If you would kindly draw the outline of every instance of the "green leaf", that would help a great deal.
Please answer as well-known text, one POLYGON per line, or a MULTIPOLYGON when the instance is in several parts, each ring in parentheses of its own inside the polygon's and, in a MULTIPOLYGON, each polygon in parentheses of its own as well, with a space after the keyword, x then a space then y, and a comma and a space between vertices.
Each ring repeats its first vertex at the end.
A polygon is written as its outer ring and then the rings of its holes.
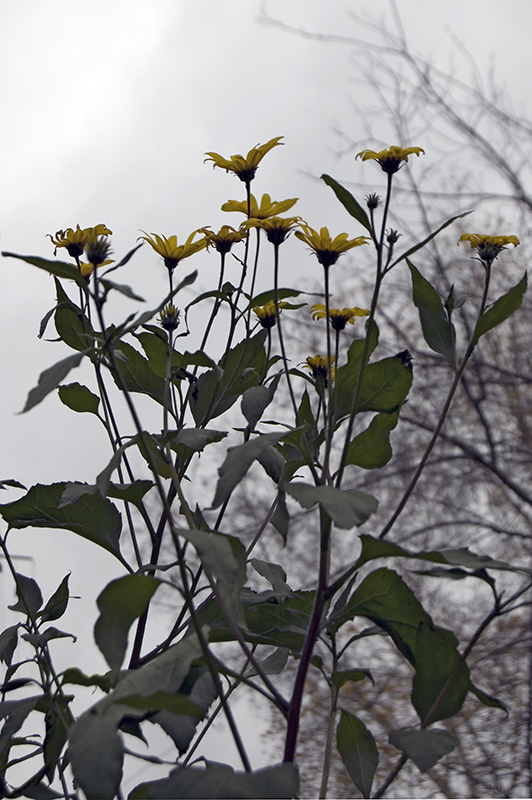
POLYGON ((32 578, 27 577, 18 573, 16 575, 16 590, 18 599, 15 605, 7 606, 12 610, 34 618, 42 605, 43 599, 41 591, 36 581, 32 578))
POLYGON ((521 281, 507 293, 499 298, 493 305, 484 312, 478 321, 474 333, 472 343, 476 344, 481 336, 507 319, 521 306, 524 294, 527 288, 527 276, 526 272, 521 281))
POLYGON ((168 439, 172 448, 176 450, 180 446, 194 452, 201 452, 208 444, 222 441, 228 435, 226 431, 219 431, 211 429, 195 428, 183 428, 176 434, 173 432, 169 432, 168 439))
POLYGON ((0 489, 7 489, 7 487, 19 488, 27 491, 27 487, 19 482, 13 479, 6 479, 0 482, 0 489))
POLYGON ((223 504, 231 495, 234 489, 246 474, 254 460, 256 460, 264 448, 268 445, 276 443, 286 435, 282 433, 263 434, 236 447, 229 448, 224 462, 218 470, 219 477, 212 505, 213 510, 223 504))
POLYGON ((30 633, 24 634, 20 637, 27 641, 35 648, 43 648, 49 641, 62 638, 72 638, 74 642, 77 641, 77 637, 72 634, 61 631, 52 626, 38 633, 30 633))
POLYGON ((0 504, 0 514, 10 527, 18 529, 32 527, 70 530, 102 547, 117 557, 123 564, 127 565, 119 552, 119 539, 122 527, 120 514, 112 503, 98 495, 85 495, 75 503, 64 508, 59 507, 66 483, 58 483, 47 486, 38 484, 32 487, 25 496, 9 504, 0 504))
POLYGON ((389 414, 379 414, 374 417, 367 429, 355 437, 350 443, 346 460, 346 464, 353 464, 366 469, 374 469, 386 465, 392 456, 392 450, 389 439, 391 431, 396 427, 399 416, 399 411, 389 414))
POLYGON ((94 637, 96 643, 112 670, 119 670, 122 664, 128 644, 128 632, 133 623, 146 609, 160 582, 151 576, 135 575, 129 575, 113 581, 104 588, 97 600, 97 604, 100 611, 100 615, 94 627, 94 637))
POLYGON ((62 675, 62 685, 69 684, 85 686, 97 686, 103 691, 107 693, 110 691, 112 680, 112 674, 108 673, 104 675, 96 674, 89 676, 85 675, 80 669, 75 667, 66 669, 62 675))
POLYGON ((127 285, 122 284, 118 284, 114 282, 107 279, 100 279, 100 283, 104 286, 107 291, 114 290, 119 292, 123 294, 131 299, 142 302, 145 302, 144 298, 141 297, 133 292, 133 290, 127 285))
POLYGON ((65 577, 54 594, 50 598, 44 608, 39 614, 42 623, 56 620, 63 616, 67 607, 69 599, 69 592, 68 585, 70 573, 65 576, 65 577))
POLYGON ((97 337, 88 318, 77 305, 73 303, 63 289, 59 281, 55 279, 57 302, 54 317, 55 327, 60 338, 71 348, 78 351, 83 351, 92 344, 93 344, 97 337))
POLYGON ((258 574, 265 578, 271 585, 274 592, 278 598, 283 599, 290 594, 292 590, 286 582, 287 574, 281 565, 275 564, 255 558, 249 560, 251 564, 258 574))
MULTIPOLYGON (((181 755, 187 751, 194 736, 199 722, 199 717, 188 714, 173 714, 165 709, 149 717, 149 721, 159 726, 172 738, 181 755)), ((188 692, 192 683, 192 687, 188 697, 189 701, 206 714, 217 695, 216 687, 208 668, 192 666, 184 682, 180 692, 188 692)))
POLYGON ((282 488, 300 503, 304 508, 310 508, 319 503, 324 510, 331 518, 338 528, 349 529, 362 524, 375 512, 378 506, 378 500, 371 495, 357 490, 343 490, 328 486, 315 486, 300 482, 295 483, 285 483, 282 488))
POLYGON ((82 289, 86 289, 86 280, 81 274, 80 270, 75 266, 65 262, 53 260, 53 261, 33 256, 24 256, 9 252, 2 252, 2 256, 7 257, 11 257, 22 260, 41 269, 58 278, 70 279, 76 282, 82 289))
POLYGON ((407 258, 407 263, 412 276, 413 292, 413 300, 419 312, 421 325, 425 340, 432 350, 446 357, 455 368, 456 366, 455 333, 454 328, 443 306, 441 299, 432 285, 421 274, 413 264, 407 258))
MULTIPOLYGON (((284 669, 288 660, 289 652, 289 648, 278 648, 263 660, 259 662, 264 674, 280 674, 284 669)), ((254 668, 251 668, 245 673, 246 677, 250 677, 258 675, 254 668)))
POLYGON ((79 718, 70 729, 68 753, 71 767, 76 782, 89 800, 102 800, 115 797, 121 783, 124 754, 120 738, 113 724, 104 717, 89 710, 79 718))
POLYGON ((331 676, 331 681, 337 688, 341 688, 348 681, 358 682, 368 677, 374 684, 373 678, 369 669, 353 669, 351 670, 347 670, 334 672, 331 676))
POLYGON ((71 383, 73 384, 63 385, 58 387, 58 393, 61 400, 64 404, 72 410, 79 413, 90 413, 98 415, 98 407, 100 402, 100 398, 94 394, 85 386, 78 383, 71 383))
POLYGON ((273 798, 289 798, 297 796, 299 785, 299 769, 293 764, 288 762, 252 772, 236 772, 228 765, 207 761, 204 768, 194 767, 179 767, 171 771, 168 778, 140 784, 129 794, 129 800, 171 800, 175 798, 241 798, 259 798, 266 800, 273 798))
POLYGON ((28 716, 34 709, 41 698, 38 696, 27 698, 20 700, 0 702, 0 718, 7 718, 0 733, 0 752, 4 753, 14 735, 22 726, 28 716))
POLYGON ((216 532, 212 532, 200 530, 191 530, 177 529, 177 533, 191 542, 203 564, 225 585, 227 592, 237 607, 240 591, 246 579, 246 556, 245 549, 240 540, 235 537, 216 532))
POLYGON ((11 666, 12 659, 18 642, 18 632, 19 624, 16 624, 5 629, 0 635, 0 658, 8 667, 11 666))
POLYGON ((246 390, 242 396, 241 407, 242 412, 248 423, 251 430, 254 430, 258 422, 261 418, 265 410, 272 401, 281 376, 279 373, 268 386, 260 385, 251 387, 246 390))
POLYGON ((144 696, 134 695, 120 699, 118 703, 145 710, 156 711, 165 710, 175 714, 193 716, 199 720, 204 718, 204 714, 203 710, 193 703, 185 694, 179 693, 170 693, 159 691, 147 697, 144 696))
MULTIPOLYGON (((254 307, 259 306, 263 306, 274 300, 275 292, 273 288, 260 294, 251 299, 249 304, 246 310, 252 309, 254 307)), ((278 288, 278 298, 282 300, 288 297, 296 297, 303 293, 299 290, 288 288, 278 288)))
POLYGON ((358 412, 373 411, 387 413, 392 413, 398 410, 404 402, 410 390, 412 383, 412 369, 405 364, 399 354, 368 365, 365 369, 358 408, 358 412))
MULTIPOLYGON (((341 418, 350 414, 359 374, 361 361, 364 347, 365 339, 355 339, 349 347, 347 359, 347 363, 336 370, 335 379, 334 401, 335 403, 335 419, 337 423, 341 418)), ((378 343, 378 330, 375 324, 372 327, 371 340, 368 355, 371 355, 378 343)))
POLYGON ((509 715, 509 711, 506 705, 496 697, 489 695, 471 682, 469 683, 469 691, 473 693, 480 701, 480 702, 489 707, 498 708, 506 713, 506 715, 509 715))
POLYGON ((444 756, 453 751, 459 744, 458 738, 448 731, 437 729, 405 729, 390 732, 389 743, 400 750, 411 759, 422 773, 427 772, 444 756))
POLYGON ((333 189, 338 199, 346 209, 350 215, 359 221, 370 234, 373 237, 370 221, 365 211, 349 191, 342 186, 329 175, 324 174, 320 177, 325 183, 333 189))
POLYGON ((30 391, 24 408, 21 413, 25 413, 37 405, 52 391, 61 383, 71 370, 79 365, 84 356, 90 352, 92 348, 88 349, 67 357, 46 370, 39 377, 38 385, 30 391))
POLYGON ((290 518, 286 502, 286 492, 279 490, 276 507, 270 521, 272 524, 282 537, 284 544, 286 544, 290 522, 290 518))
POLYGON ((397 258, 388 268, 388 270, 390 269, 404 259, 413 254, 425 246, 430 241, 434 238, 443 230, 455 221, 472 213, 471 210, 454 216, 450 218, 445 222, 435 231, 430 234, 421 242, 410 248, 397 258))
POLYGON ((370 731, 358 717, 343 710, 336 734, 338 750, 353 782, 365 799, 370 797, 372 785, 379 759, 379 755, 374 738, 370 731))
POLYGON ((136 392, 146 394, 154 400, 164 406, 164 392, 165 382, 164 378, 157 374, 152 370, 148 361, 134 348, 125 342, 120 340, 115 346, 115 350, 126 357, 126 361, 117 360, 118 368, 124 382, 126 389, 130 392, 136 392))

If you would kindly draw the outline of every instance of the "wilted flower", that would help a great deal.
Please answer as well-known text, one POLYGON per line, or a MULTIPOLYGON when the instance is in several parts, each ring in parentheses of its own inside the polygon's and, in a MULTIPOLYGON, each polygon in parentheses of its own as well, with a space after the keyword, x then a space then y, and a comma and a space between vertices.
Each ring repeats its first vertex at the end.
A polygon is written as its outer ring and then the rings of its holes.
POLYGON ((399 170, 408 160, 408 156, 414 154, 418 156, 422 153, 424 154, 424 150, 419 147, 411 147, 403 148, 399 146, 391 146, 390 148, 378 152, 371 150, 364 150, 357 154, 356 158, 360 157, 363 161, 370 160, 377 160, 384 172, 389 174, 393 174, 399 170))
MULTIPOLYGON (((256 306, 252 309, 258 318, 261 326, 267 329, 270 329, 275 326, 277 318, 276 306, 275 302, 272 300, 263 306, 256 306)), ((280 302, 277 307, 280 309, 286 306, 286 303, 280 302)))
POLYGON ((168 303, 161 311, 159 317, 159 322, 164 329, 170 332, 176 330, 179 325, 180 313, 178 309, 171 303, 168 303))
MULTIPOLYGON (((261 202, 259 206, 254 195, 250 194, 250 203, 249 218, 262 219, 266 219, 284 213, 294 206, 298 198, 289 199, 282 201, 272 201, 269 194, 263 194, 261 202)), ((247 200, 242 201, 230 200, 222 205, 222 211, 243 213, 248 217, 248 205, 247 200)))
MULTIPOLYGON (((336 331, 340 331, 344 329, 348 323, 353 324, 356 317, 363 317, 369 315, 369 310, 355 307, 351 308, 344 308, 341 310, 334 308, 329 308, 329 317, 332 328, 336 331)), ((327 313, 325 304, 314 304, 310 312, 314 320, 326 318, 327 313)))
POLYGON ((366 201, 368 208, 373 210, 376 209, 381 202, 381 198, 375 192, 366 196, 366 201))
POLYGON ((96 268, 113 262, 113 260, 108 258, 112 251, 111 245, 108 239, 104 236, 98 236, 98 237, 89 241, 86 250, 86 255, 89 267, 96 268))
POLYGON ((278 145, 283 144, 280 140, 284 137, 280 136, 272 139, 263 145, 258 145, 254 148, 250 150, 245 158, 239 154, 233 155, 226 159, 217 153, 211 152, 206 152, 207 160, 213 161, 214 166, 222 168, 229 172, 233 172, 244 182, 248 183, 254 178, 256 170, 260 162, 269 150, 278 145))
POLYGON ((333 379, 334 375, 334 368, 335 356, 331 357, 331 362, 329 367, 329 358, 318 354, 314 357, 308 357, 306 360, 306 364, 303 364, 304 368, 311 369, 314 379, 322 379, 325 383, 327 387, 328 379, 329 370, 333 379))
POLYGON ((198 232, 205 235, 207 249, 212 245, 220 253, 224 254, 228 253, 233 245, 245 239, 247 235, 246 231, 239 231, 231 226, 225 225, 220 228, 218 233, 211 232, 208 227, 201 228, 198 232))
POLYGON ((464 233, 460 238, 458 244, 463 241, 468 241, 472 249, 476 249, 479 257, 483 261, 491 264, 493 261, 505 247, 507 245, 511 244, 515 247, 520 244, 518 237, 514 235, 507 236, 503 235, 491 236, 487 235, 464 233))
POLYGON ((326 227, 321 228, 319 233, 307 225, 302 225, 303 231, 296 231, 296 235, 299 239, 307 244, 315 253, 320 263, 325 267, 329 267, 335 264, 341 254, 352 248, 369 243, 369 238, 364 236, 349 240, 347 232, 340 234, 332 239, 326 227))
POLYGON ((295 228, 300 226, 302 222, 302 218, 298 216, 290 218, 286 218, 275 216, 264 219, 257 219, 251 218, 244 223, 242 227, 254 227, 262 229, 266 232, 267 240, 274 244, 278 245, 284 242, 295 228))
POLYGON ((112 231, 102 224, 82 230, 78 224, 75 230, 71 228, 64 230, 58 230, 55 234, 55 239, 51 234, 47 234, 51 241, 55 246, 54 256, 58 248, 65 247, 72 258, 79 258, 83 253, 90 242, 95 240, 100 236, 107 235, 111 235, 112 231))
POLYGON ((149 243, 155 252, 163 258, 165 266, 171 273, 180 261, 192 255, 206 247, 207 243, 205 237, 194 242, 194 238, 199 231, 194 231, 182 246, 177 244, 177 236, 172 234, 169 238, 155 234, 148 235, 143 231, 144 235, 138 238, 143 239, 149 243))

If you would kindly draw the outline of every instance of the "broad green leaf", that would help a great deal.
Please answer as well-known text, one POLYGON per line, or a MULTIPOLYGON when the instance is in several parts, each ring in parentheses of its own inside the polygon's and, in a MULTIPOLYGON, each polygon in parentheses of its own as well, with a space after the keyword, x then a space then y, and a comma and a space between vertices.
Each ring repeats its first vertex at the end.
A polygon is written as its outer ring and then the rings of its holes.
POLYGON ((454 216, 446 221, 435 231, 430 234, 421 242, 410 248, 402 254, 392 263, 388 269, 390 269, 404 259, 412 255, 423 247, 443 230, 458 219, 468 215, 473 212, 469 211, 454 216))
MULTIPOLYGON (((162 329, 158 329, 150 325, 146 325, 147 331, 133 334, 140 342, 145 353, 154 372, 162 377, 166 376, 167 346, 167 337, 166 332, 162 329)), ((172 353, 171 365, 173 369, 186 368, 190 366, 202 366, 210 368, 215 366, 215 362, 202 351, 180 353, 174 350, 172 353)))
POLYGON ((118 703, 145 710, 156 711, 166 710, 174 714, 194 716, 199 720, 204 718, 204 712, 196 705, 184 694, 180 693, 170 693, 159 691, 147 697, 144 696, 134 695, 120 699, 118 703))
MULTIPOLYGON (((146 394, 159 403, 164 405, 164 389, 165 383, 164 378, 154 372, 151 368, 148 361, 134 348, 130 345, 123 341, 118 341, 115 346, 115 350, 124 355, 127 361, 117 360, 118 368, 127 390, 131 392, 136 392, 146 394)), ((116 384, 121 388, 119 383, 116 384)))
POLYGON ((70 530, 104 548, 114 555, 126 566, 126 563, 119 552, 119 539, 122 527, 120 514, 113 504, 99 495, 84 495, 75 503, 64 508, 59 507, 66 483, 58 483, 47 486, 38 484, 32 487, 25 496, 9 504, 0 504, 0 514, 11 528, 21 528, 32 527, 70 530))
POLYGON ((6 628, 0 635, 0 658, 8 667, 11 666, 12 659, 18 642, 18 633, 19 625, 17 624, 6 628))
POLYGON ((227 432, 201 428, 184 428, 177 432, 169 432, 168 437, 172 449, 176 449, 180 446, 188 449, 193 452, 201 452, 208 444, 222 441, 227 436, 227 432))
POLYGON ((62 685, 71 684, 85 686, 97 686, 103 691, 107 693, 109 692, 112 684, 112 674, 108 673, 104 675, 96 674, 89 676, 85 675, 80 669, 75 667, 66 669, 62 674, 62 685))
MULTIPOLYGON (((274 300, 275 290, 271 289, 260 294, 251 299, 249 305, 246 309, 247 310, 257 306, 263 306, 274 300)), ((278 298, 282 300, 288 297, 296 297, 303 293, 299 290, 288 288, 278 288, 278 298)))
POLYGON ((257 460, 263 467, 268 476, 276 483, 278 484, 283 474, 286 463, 282 453, 274 445, 267 445, 258 455, 257 460))
POLYGON ((100 593, 97 602, 100 614, 94 628, 94 636, 96 643, 112 670, 119 670, 122 664, 128 644, 128 632, 133 623, 146 609, 160 582, 151 576, 135 575, 129 575, 113 581, 100 593))
POLYGON ((21 413, 26 412, 37 405, 52 391, 58 387, 71 370, 79 365, 84 356, 91 352, 92 347, 67 357, 46 370, 39 377, 38 385, 30 391, 24 408, 21 413))
POLYGON ((240 446, 229 448, 224 462, 218 471, 219 477, 212 505, 213 510, 223 504, 231 495, 234 489, 246 474, 254 460, 258 458, 262 450, 268 445, 274 444, 284 437, 286 433, 273 433, 261 435, 244 443, 240 446))
POLYGON ((279 373, 268 386, 260 385, 248 388, 243 394, 241 404, 241 410, 248 423, 251 430, 254 430, 258 422, 261 418, 265 410, 272 401, 281 376, 279 373))
POLYGON ((310 508, 319 503, 333 521, 338 528, 349 529, 362 524, 375 512, 378 506, 378 500, 371 495, 357 490, 343 490, 328 486, 315 486, 300 482, 295 483, 285 483, 282 488, 300 503, 304 508, 310 508))
POLYGON ((404 363, 403 359, 399 354, 368 365, 365 370, 358 408, 358 412, 373 411, 387 413, 393 413, 399 409, 409 393, 412 383, 412 369, 404 363))
POLYGON ((123 484, 109 483, 107 492, 107 496, 127 502, 131 503, 138 507, 141 505, 144 496, 155 484, 149 480, 138 480, 128 484, 123 484))
POLYGON ((368 232, 373 236, 369 219, 365 210, 360 205, 351 193, 330 176, 324 173, 321 178, 325 183, 333 189, 338 199, 346 209, 350 215, 359 221, 368 232))
POLYGON ((448 731, 437 729, 405 729, 390 732, 389 743, 400 750, 411 759, 421 772, 424 773, 431 769, 441 758, 454 750, 459 744, 458 738, 448 731))
POLYGON ((41 698, 38 696, 26 698, 20 700, 0 702, 0 718, 6 718, 0 734, 0 752, 4 753, 14 735, 22 726, 28 716, 34 709, 41 698))
POLYGON ((8 606, 11 610, 19 612, 34 619, 42 605, 43 599, 41 591, 36 581, 17 572, 16 577, 16 591, 18 599, 14 605, 8 606))
POLYGON ((78 383, 71 383, 73 384, 63 385, 58 387, 58 393, 61 400, 64 404, 72 410, 79 413, 90 413, 98 415, 98 407, 101 399, 86 387, 78 383))
POLYGON ((375 416, 366 430, 355 437, 350 443, 346 460, 346 464, 352 464, 367 469, 379 468, 387 464, 392 456, 392 450, 389 439, 391 431, 396 427, 399 416, 399 411, 388 414, 381 413, 375 416))
POLYGON ((96 334, 88 318, 76 304, 72 302, 57 279, 55 281, 57 301, 54 317, 54 321, 57 332, 60 338, 71 348, 78 351, 84 351, 96 340, 96 334))
POLYGON ((283 598, 289 595, 292 591, 290 587, 286 582, 287 575, 282 566, 255 558, 251 558, 250 562, 254 569, 271 584, 273 590, 279 598, 283 598))
POLYGON ((113 724, 104 717, 90 710, 82 715, 70 728, 68 753, 71 767, 76 782, 89 800, 104 800, 115 797, 121 782, 124 753, 120 738, 113 724))
POLYGON ((475 328, 473 339, 473 344, 477 343, 481 336, 507 319, 521 306, 524 294, 527 288, 527 274, 525 274, 521 281, 507 293, 499 298, 495 303, 482 314, 475 328))
POLYGON ((229 591, 237 597, 246 579, 246 561, 245 548, 237 538, 220 533, 200 530, 193 530, 177 529, 177 533, 191 542, 203 564, 218 578, 224 583, 229 591))
POLYGON ((285 763, 250 772, 235 772, 232 767, 220 763, 206 762, 205 768, 195 767, 179 767, 171 771, 167 778, 140 784, 130 793, 129 800, 171 800, 175 798, 237 798, 247 798, 267 800, 271 798, 289 798, 297 796, 299 785, 299 769, 292 763, 285 763))
POLYGON ((44 630, 42 630, 38 633, 30 633, 24 634, 20 637, 27 641, 35 648, 42 648, 51 640, 63 638, 72 638, 74 642, 77 641, 77 637, 70 633, 58 630, 58 629, 52 626, 44 630))
MULTIPOLYGON (((263 660, 259 662, 264 674, 280 674, 284 669, 288 660, 289 652, 289 648, 278 648, 263 660)), ((254 668, 250 668, 246 673, 246 677, 250 677, 258 675, 254 668)))
MULTIPOLYGON (((364 339, 355 339, 349 347, 347 359, 347 363, 336 370, 335 377, 335 389, 334 393, 335 411, 335 418, 336 422, 350 413, 359 375, 364 346, 364 339)), ((371 355, 378 343, 378 330, 376 325, 372 325, 371 342, 368 355, 371 355)))
POLYGON ((423 277, 414 265, 407 258, 407 263, 412 276, 413 292, 413 300, 419 312, 421 325, 425 340, 432 350, 446 357, 455 368, 456 366, 455 330, 444 308, 441 300, 437 292, 427 279, 423 277))
POLYGON ((65 262, 54 260, 53 261, 33 256, 24 256, 9 252, 2 252, 2 256, 16 258, 24 261, 41 269, 58 278, 69 279, 75 281, 81 288, 86 289, 86 280, 81 274, 80 270, 75 266, 65 262))
POLYGON ((350 681, 357 682, 362 680, 368 678, 374 683, 373 678, 369 669, 353 669, 334 672, 331 676, 331 681, 337 688, 341 688, 346 682, 350 681))
POLYGON ((43 609, 39 614, 42 623, 46 622, 53 621, 62 617, 66 610, 69 599, 69 590, 68 585, 70 574, 69 572, 62 581, 55 593, 50 598, 43 609))
POLYGON ((353 782, 364 798, 369 798, 374 777, 379 760, 379 756, 373 735, 360 719, 354 715, 342 710, 336 734, 338 750, 353 782))
MULTIPOLYGON (((187 751, 194 736, 199 722, 199 718, 190 714, 176 714, 163 710, 149 717, 149 721, 159 726, 172 738, 181 755, 187 751)), ((209 670, 205 667, 199 667, 192 666, 183 684, 182 691, 185 691, 185 683, 188 691, 189 683, 193 683, 192 688, 188 696, 189 701, 206 714, 217 695, 217 690, 209 670)))

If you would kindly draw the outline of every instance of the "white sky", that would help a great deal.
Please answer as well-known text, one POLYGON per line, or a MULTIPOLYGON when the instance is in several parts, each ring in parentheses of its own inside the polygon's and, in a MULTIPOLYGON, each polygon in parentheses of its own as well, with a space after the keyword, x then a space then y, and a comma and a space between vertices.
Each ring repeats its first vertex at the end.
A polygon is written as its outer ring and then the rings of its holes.
MULTIPOLYGON (((224 200, 243 197, 241 182, 203 162, 205 150, 228 156, 283 134, 286 144, 272 151, 261 165, 255 193, 269 192, 274 199, 301 197, 295 210, 316 228, 326 224, 334 231, 347 230, 348 219, 327 188, 305 175, 326 172, 347 180, 353 175, 354 162, 335 158, 339 142, 332 129, 336 119, 356 140, 355 120, 348 104, 356 71, 350 48, 302 39, 258 23, 260 2, 249 0, 0 0, 0 249, 52 257, 52 247, 44 235, 62 228, 106 223, 114 232, 114 249, 120 256, 132 247, 141 229, 184 238, 196 227, 232 222, 219 209, 224 200)), ((104 436, 95 433, 95 421, 71 413, 52 395, 28 415, 16 416, 41 371, 63 356, 63 348, 36 339, 40 319, 54 303, 52 280, 23 263, 6 259, 0 263, 0 312, 2 377, 0 479, 15 478, 27 484, 65 479, 92 481, 107 459, 104 436)), ((526 107, 529 89, 532 3, 528 0, 396 0, 412 49, 446 66, 453 48, 448 31, 458 37, 484 72, 494 55, 498 73, 517 107, 526 107)), ((88 641, 94 618, 91 607, 106 578, 121 574, 118 563, 72 535, 34 530, 12 534, 11 543, 17 553, 35 555, 34 574, 49 594, 71 568, 73 593, 83 595, 88 641)), ((391 22, 388 0, 269 0, 268 14, 310 31, 367 37, 348 15, 349 9, 391 22)), ((157 258, 146 245, 120 277, 156 304, 165 288, 163 270, 157 258)), ((199 267, 204 289, 215 281, 217 261, 203 252, 182 267, 199 267)), ((105 668, 92 650, 87 673, 105 668)), ((310 269, 307 254, 301 253, 295 274, 310 269)), ((74 664, 83 661, 65 649, 74 664)))

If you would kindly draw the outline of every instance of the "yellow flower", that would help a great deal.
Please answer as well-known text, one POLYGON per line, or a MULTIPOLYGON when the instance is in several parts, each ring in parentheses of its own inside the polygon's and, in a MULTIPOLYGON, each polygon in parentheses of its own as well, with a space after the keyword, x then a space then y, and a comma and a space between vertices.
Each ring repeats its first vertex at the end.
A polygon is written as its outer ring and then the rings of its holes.
POLYGON ((403 148, 399 146, 391 146, 390 148, 378 152, 371 150, 364 150, 357 154, 356 158, 360 158, 364 161, 372 159, 378 161, 381 167, 386 173, 391 174, 397 172, 404 163, 408 161, 408 156, 414 154, 418 156, 422 153, 424 154, 424 150, 419 147, 411 147, 403 148))
POLYGON ((168 303, 160 312, 159 321, 163 328, 168 331, 174 331, 179 326, 180 312, 172 303, 168 303))
MULTIPOLYGON (((261 202, 259 206, 254 195, 250 194, 250 209, 249 218, 264 219, 284 213, 294 206, 298 198, 289 199, 282 201, 271 201, 270 194, 263 194, 261 202)), ((230 200, 222 205, 222 211, 243 213, 248 217, 248 207, 247 200, 242 201, 230 200)))
POLYGON ((206 247, 207 243, 205 237, 193 242, 194 238, 199 231, 194 231, 182 246, 177 244, 177 236, 172 234, 169 238, 155 234, 148 235, 143 231, 144 235, 138 238, 143 239, 149 243, 155 252, 163 258, 165 266, 171 273, 180 261, 192 255, 206 247))
MULTIPOLYGON (((87 278, 93 273, 94 269, 94 264, 81 261, 79 263, 79 268, 82 275, 87 278)), ((106 259, 101 263, 96 266, 103 267, 116 262, 112 259, 106 259)))
POLYGON ((228 253, 233 245, 245 239, 247 235, 246 231, 238 231, 231 226, 223 225, 217 234, 209 230, 207 226, 197 231, 205 235, 207 249, 212 245, 220 253, 224 254, 228 253))
POLYGON ((303 364, 304 368, 311 370, 314 378, 324 380, 326 387, 328 380, 328 375, 330 370, 331 378, 334 378, 335 369, 334 367, 335 357, 331 356, 331 363, 329 367, 329 358, 318 354, 314 357, 308 357, 306 360, 306 364, 303 364))
POLYGON ((469 241, 471 248, 476 249, 480 259, 491 264, 493 261, 505 247, 507 245, 511 244, 515 247, 520 244, 518 237, 514 235, 507 236, 503 235, 491 236, 487 235, 464 233, 460 238, 458 244, 463 241, 469 241))
POLYGON ((254 148, 250 150, 245 158, 239 154, 233 155, 226 159, 218 154, 213 152, 206 152, 207 160, 213 161, 214 166, 222 168, 229 172, 233 172, 244 182, 248 183, 254 178, 256 170, 260 162, 269 150, 278 145, 283 144, 280 140, 284 137, 280 136, 272 139, 263 145, 258 145, 254 148))
POLYGON ((58 248, 65 247, 72 258, 79 258, 83 253, 90 242, 103 235, 111 235, 112 231, 107 228, 104 224, 98 224, 98 226, 81 229, 78 223, 75 230, 71 228, 64 230, 60 230, 55 233, 55 238, 50 234, 47 235, 55 246, 54 256, 58 248))
MULTIPOLYGON (((369 316, 369 310, 356 307, 348 308, 345 307, 341 310, 334 308, 329 308, 329 318, 333 329, 337 331, 343 330, 348 323, 353 324, 356 317, 369 316)), ((311 309, 311 313, 314 320, 326 318, 327 314, 325 304, 314 304, 311 309)))
POLYGON ((320 233, 306 225, 302 225, 303 231, 296 231, 296 235, 299 239, 307 244, 315 253, 319 261, 325 268, 335 264, 341 254, 352 248, 369 243, 369 238, 364 236, 349 240, 347 232, 340 234, 332 240, 327 227, 321 228, 320 233))
POLYGON ((277 216, 273 216, 266 219, 259 219, 251 218, 242 224, 243 228, 255 227, 265 230, 268 241, 276 245, 283 243, 289 235, 295 228, 300 226, 302 222, 302 218, 298 216, 290 218, 285 218, 277 216))
MULTIPOLYGON (((261 326, 267 329, 270 329, 275 326, 277 319, 276 307, 275 302, 272 300, 263 306, 256 306, 252 309, 258 318, 261 326)), ((286 306, 286 303, 280 302, 277 307, 280 309, 286 306)))

